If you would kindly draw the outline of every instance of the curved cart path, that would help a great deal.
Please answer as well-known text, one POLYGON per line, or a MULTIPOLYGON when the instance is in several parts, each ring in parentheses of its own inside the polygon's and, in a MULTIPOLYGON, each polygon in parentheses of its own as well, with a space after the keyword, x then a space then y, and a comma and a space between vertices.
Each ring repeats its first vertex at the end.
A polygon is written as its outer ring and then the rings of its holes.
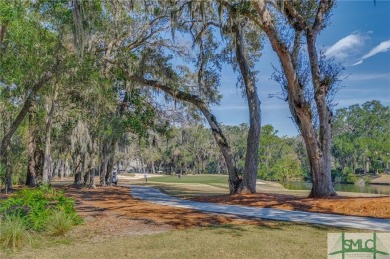
POLYGON ((341 227, 372 230, 383 231, 390 231, 390 220, 364 217, 350 216, 346 216, 333 214, 315 213, 299 211, 293 211, 277 209, 234 205, 227 205, 221 204, 200 202, 185 200, 167 195, 156 189, 150 187, 131 185, 132 196, 135 198, 162 205, 191 209, 210 213, 214 213, 262 219, 267 219, 315 224, 326 225, 334 227, 341 227))

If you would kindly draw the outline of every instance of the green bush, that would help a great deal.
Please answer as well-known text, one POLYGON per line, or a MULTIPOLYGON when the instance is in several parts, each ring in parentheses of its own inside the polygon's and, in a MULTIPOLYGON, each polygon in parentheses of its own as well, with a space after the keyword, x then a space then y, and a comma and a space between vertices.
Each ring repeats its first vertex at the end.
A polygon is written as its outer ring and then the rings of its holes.
POLYGON ((47 230, 51 235, 56 236, 62 236, 66 234, 72 227, 74 225, 73 220, 65 211, 61 210, 57 210, 52 213, 48 219, 47 228, 47 230))
POLYGON ((344 169, 339 168, 335 170, 332 170, 332 180, 333 178, 335 182, 345 184, 351 184, 355 183, 358 179, 357 177, 351 168, 347 167, 342 168, 344 169))
POLYGON ((345 167, 342 172, 343 172, 344 182, 345 183, 351 183, 351 184, 356 182, 358 180, 356 175, 354 173, 352 169, 348 167, 345 167))
POLYGON ((25 245, 30 240, 29 235, 24 222, 21 218, 17 217, 9 217, 9 216, 4 218, 4 219, 0 221, 0 243, 1 247, 10 249, 14 250, 25 245))
POLYGON ((15 193, 12 197, 0 202, 0 213, 5 217, 16 217, 21 219, 28 229, 39 231, 45 230, 46 228, 49 217, 56 211, 61 210, 72 219, 73 224, 77 224, 81 223, 81 218, 78 216, 74 207, 74 200, 65 196, 63 192, 54 190, 54 188, 44 185, 37 188, 29 188, 23 189, 15 193))

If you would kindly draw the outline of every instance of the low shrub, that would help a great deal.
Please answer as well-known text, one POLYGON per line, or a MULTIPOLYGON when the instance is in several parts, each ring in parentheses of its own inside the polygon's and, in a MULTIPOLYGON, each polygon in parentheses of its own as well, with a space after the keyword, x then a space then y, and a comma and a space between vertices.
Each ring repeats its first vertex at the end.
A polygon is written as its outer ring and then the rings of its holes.
POLYGON ((73 219, 63 210, 56 210, 49 216, 47 224, 47 231, 53 236, 62 236, 66 234, 72 227, 74 223, 73 219))
POLYGON ((12 196, 0 202, 0 214, 4 217, 15 217, 21 219, 24 223, 27 229, 38 231, 42 231, 46 229, 48 220, 53 213, 60 210, 67 214, 72 221, 73 225, 81 223, 81 218, 78 216, 74 207, 74 200, 65 196, 62 191, 58 191, 48 185, 44 185, 37 188, 26 188, 17 192, 12 196))
POLYGON ((13 216, 13 217, 8 216, 0 221, 0 243, 1 247, 6 248, 12 249, 13 251, 17 248, 21 247, 27 244, 30 240, 29 235, 24 222, 22 218, 17 217, 13 216))

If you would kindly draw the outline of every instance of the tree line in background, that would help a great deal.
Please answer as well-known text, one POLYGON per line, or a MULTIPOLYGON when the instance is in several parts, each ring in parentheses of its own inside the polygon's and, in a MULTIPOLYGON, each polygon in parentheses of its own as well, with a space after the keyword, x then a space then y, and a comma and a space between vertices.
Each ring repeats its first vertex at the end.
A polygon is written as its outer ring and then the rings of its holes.
MULTIPOLYGON (((125 172, 171 174, 228 174, 226 165, 209 128, 195 121, 187 121, 186 124, 167 127, 162 133, 150 132, 147 136, 141 137, 134 133, 125 134, 119 142, 115 153, 113 169, 125 172)), ((332 176, 334 182, 345 183, 354 183, 359 175, 374 175, 380 173, 389 173, 390 169, 389 139, 390 129, 387 122, 390 115, 390 108, 381 104, 377 101, 371 101, 361 105, 356 105, 336 110, 335 123, 333 130, 334 138, 332 176)), ((260 140, 258 178, 273 181, 306 181, 311 180, 309 163, 304 148, 304 143, 301 137, 280 137, 277 130, 271 125, 264 125, 261 130, 262 134, 260 140)), ((234 126, 221 125, 221 127, 230 144, 235 167, 238 169, 239 174, 243 174, 245 165, 246 142, 248 129, 247 123, 234 126)), ((54 166, 48 178, 57 177, 61 178, 73 175, 72 162, 58 156, 54 161, 54 166)), ((15 183, 25 179, 27 169, 15 171, 14 178, 15 183)), ((5 169, 1 173, 1 179, 4 184, 5 169)), ((23 165, 22 160, 15 159, 16 164, 23 165)), ((20 146, 20 150, 26 149, 24 146, 20 146)), ((78 179, 82 183, 87 183, 82 180, 78 179)))
MULTIPOLYGON (((128 152, 138 152, 139 160, 152 171, 161 166, 170 171, 206 170, 227 171, 230 193, 255 192, 257 175, 272 179, 283 179, 309 171, 313 184, 310 197, 323 197, 335 195, 331 179, 332 155, 332 101, 343 69, 340 65, 322 55, 316 46, 317 35, 328 23, 335 1, 321 0, 312 2, 302 1, 204 1, 120 1, 38 0, 34 1, 4 1, 0 3, 0 87, 1 139, 0 159, 2 180, 7 190, 12 188, 12 182, 23 182, 29 186, 36 186, 38 182, 48 183, 53 175, 69 174, 75 177, 75 183, 95 187, 94 175, 100 175, 100 186, 108 185, 115 164, 128 152), (261 126, 260 102, 257 93, 259 75, 254 71, 255 62, 261 62, 261 53, 265 38, 269 41, 280 62, 280 69, 272 76, 280 84, 294 120, 301 134, 301 141, 277 137, 275 130, 267 126, 263 127, 264 135, 260 140, 261 126), (221 126, 209 107, 220 102, 220 73, 222 64, 230 64, 238 75, 237 83, 247 101, 249 113, 249 124, 235 127, 221 126), (214 143, 205 135, 207 131, 195 123, 203 118, 207 121, 214 143), (208 140, 209 151, 198 151, 201 147, 194 135, 208 140)), ((366 155, 356 154, 352 160, 346 157, 347 147, 338 148, 337 141, 334 149, 340 154, 339 166, 343 172, 360 168, 359 160, 364 159, 364 169, 378 168, 379 155, 364 151, 366 155)), ((338 132, 347 142, 350 137, 345 129, 338 132)), ((363 138, 358 148, 373 147, 363 138)))
MULTIPOLYGON (((332 174, 333 182, 346 183, 354 183, 359 175, 373 175, 381 173, 389 173, 390 167, 390 127, 387 122, 390 118, 390 108, 375 100, 367 102, 362 105, 353 105, 347 108, 341 108, 336 111, 335 122, 333 128, 334 142, 333 151, 332 174)), ((148 173, 181 174, 198 174, 203 173, 226 174, 227 170, 223 159, 213 139, 209 129, 200 124, 196 123, 191 125, 171 128, 168 135, 152 135, 149 140, 144 140, 140 146, 136 141, 128 148, 133 152, 119 152, 117 160, 123 159, 119 168, 127 168, 133 171, 142 173, 142 167, 148 173), (126 161, 139 161, 138 165, 126 163, 126 161)), ((264 125, 261 130, 258 178, 273 181, 310 180, 310 166, 305 152, 304 143, 301 137, 280 137, 277 130, 271 125, 264 125)), ((245 163, 246 141, 248 129, 248 124, 242 124, 235 126, 222 125, 221 127, 231 146, 234 163, 241 175, 244 171, 245 163)))
POLYGON ((388 122, 390 119, 390 108, 381 104, 379 101, 368 101, 362 105, 353 105, 347 108, 338 109, 335 116, 333 131, 334 139, 333 152, 335 167, 335 176, 340 176, 342 181, 350 183, 356 181, 355 173, 362 174, 371 173, 375 174, 382 173, 390 173, 390 126, 388 122))

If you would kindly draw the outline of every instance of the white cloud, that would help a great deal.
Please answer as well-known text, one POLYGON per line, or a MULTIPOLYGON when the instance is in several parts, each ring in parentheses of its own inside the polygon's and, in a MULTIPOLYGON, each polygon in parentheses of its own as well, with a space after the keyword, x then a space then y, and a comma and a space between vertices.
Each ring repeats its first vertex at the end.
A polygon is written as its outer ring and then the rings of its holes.
POLYGON ((363 45, 365 40, 368 37, 362 36, 364 35, 354 33, 347 36, 341 39, 331 46, 326 50, 325 55, 329 57, 333 57, 337 59, 345 59, 355 52, 358 49, 363 45))
POLYGON ((353 64, 352 66, 355 66, 363 63, 363 60, 359 60, 359 61, 353 64))
POLYGON ((390 50, 390 40, 388 40, 382 42, 371 50, 365 55, 357 62, 354 64, 353 65, 353 66, 358 65, 363 63, 363 59, 364 60, 380 53, 386 52, 390 50))
POLYGON ((379 53, 383 52, 387 52, 390 48, 390 40, 389 40, 382 42, 368 53, 361 58, 364 59, 365 59, 373 56, 379 53))

